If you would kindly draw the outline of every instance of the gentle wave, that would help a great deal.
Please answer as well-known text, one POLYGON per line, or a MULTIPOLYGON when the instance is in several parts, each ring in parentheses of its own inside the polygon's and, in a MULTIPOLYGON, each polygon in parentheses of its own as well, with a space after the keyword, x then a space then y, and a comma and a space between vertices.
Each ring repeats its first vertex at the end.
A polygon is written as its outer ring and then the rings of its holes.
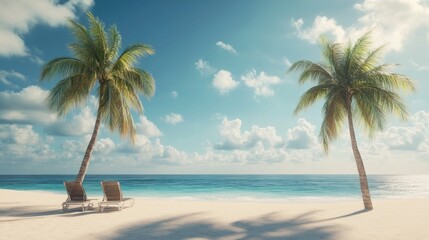
MULTIPOLYGON (((304 202, 342 200, 355 200, 361 198, 358 176, 354 175, 88 175, 85 180, 84 185, 88 195, 101 196, 100 180, 120 180, 123 191, 130 196, 150 198, 166 198, 188 200, 233 201, 256 201, 273 202, 296 201, 304 202)), ((375 198, 429 198, 429 175, 368 175, 370 194, 375 198)), ((58 193, 65 193, 62 181, 74 179, 74 175, 0 175, 0 188, 20 190, 40 190, 58 193)))

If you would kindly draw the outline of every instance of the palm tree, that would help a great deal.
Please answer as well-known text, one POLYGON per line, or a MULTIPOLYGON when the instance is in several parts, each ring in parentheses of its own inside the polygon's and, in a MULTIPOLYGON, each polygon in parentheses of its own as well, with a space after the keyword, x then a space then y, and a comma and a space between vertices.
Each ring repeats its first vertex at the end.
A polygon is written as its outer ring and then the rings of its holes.
POLYGON ((134 142, 136 131, 130 109, 131 108, 142 114, 143 107, 138 95, 140 93, 148 97, 153 96, 155 89, 155 82, 151 75, 145 71, 136 67, 139 57, 153 54, 154 50, 149 45, 143 44, 136 44, 128 47, 119 55, 121 44, 121 37, 115 25, 111 26, 106 32, 104 24, 90 13, 87 13, 89 27, 87 28, 76 21, 70 20, 69 27, 76 41, 68 45, 75 57, 62 57, 54 59, 44 65, 41 74, 41 80, 48 80, 58 76, 62 79, 50 91, 47 102, 50 109, 56 111, 59 117, 63 116, 73 108, 83 104, 93 89, 97 86, 95 93, 98 97, 98 107, 96 120, 93 132, 85 153, 76 181, 83 182, 91 157, 92 152, 101 122, 109 126, 111 131, 117 130, 122 137, 129 137, 134 142))
POLYGON ((406 108, 397 90, 414 90, 414 83, 405 76, 387 71, 392 65, 384 64, 378 65, 382 47, 370 50, 370 31, 361 37, 353 44, 344 45, 328 41, 322 38, 321 45, 323 53, 323 63, 316 63, 304 60, 298 61, 291 66, 289 71, 300 71, 299 84, 310 82, 315 84, 303 94, 294 112, 296 114, 316 101, 323 98, 325 102, 322 109, 323 121, 320 131, 320 137, 327 154, 329 147, 329 143, 337 138, 342 128, 345 118, 347 118, 352 148, 359 175, 361 192, 365 209, 369 210, 373 209, 364 165, 358 147, 355 134, 354 121, 361 121, 370 137, 373 137, 376 130, 382 130, 386 124, 386 113, 394 113, 404 120, 407 116, 406 108))

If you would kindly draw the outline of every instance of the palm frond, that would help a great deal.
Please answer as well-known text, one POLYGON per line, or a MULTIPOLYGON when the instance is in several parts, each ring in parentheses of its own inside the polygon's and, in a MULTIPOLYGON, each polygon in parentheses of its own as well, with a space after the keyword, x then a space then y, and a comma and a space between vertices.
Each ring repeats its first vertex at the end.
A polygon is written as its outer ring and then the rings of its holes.
POLYGON ((353 115, 355 120, 363 122, 366 130, 371 138, 373 137, 376 130, 382 130, 386 122, 385 115, 382 109, 377 102, 376 96, 372 93, 367 91, 356 91, 353 97, 353 115))
POLYGON ((155 91, 155 82, 152 76, 147 72, 141 69, 135 68, 133 68, 128 70, 124 70, 120 75, 116 75, 124 79, 126 81, 130 82, 135 89, 138 93, 141 93, 147 97, 152 97, 155 91))
POLYGON ((385 89, 387 89, 393 91, 398 90, 402 90, 407 92, 411 92, 415 90, 415 85, 413 81, 407 77, 399 74, 380 71, 369 71, 371 72, 367 72, 365 77, 365 81, 370 82, 376 83, 376 84, 381 86, 385 89))
POLYGON ((142 57, 146 55, 150 55, 154 54, 154 51, 151 46, 144 44, 136 44, 131 46, 124 50, 124 51, 119 57, 113 66, 112 71, 115 72, 119 71, 123 69, 128 69, 133 68, 139 57, 142 57))
POLYGON ((114 62, 114 59, 117 58, 118 54, 121 44, 121 37, 115 24, 108 29, 109 35, 108 39, 109 41, 108 48, 109 50, 108 51, 107 58, 109 62, 114 62))
POLYGON ((95 76, 88 75, 84 73, 81 73, 62 79, 50 92, 46 100, 50 109, 57 112, 58 116, 62 116, 69 112, 73 108, 85 102, 90 92, 90 90, 95 83, 95 76))
POLYGON ((303 94, 300 99, 299 102, 294 111, 294 115, 313 104, 316 101, 324 97, 336 86, 332 84, 326 84, 324 85, 319 85, 312 87, 303 94))
POLYGON ((60 57, 62 58, 57 58, 50 61, 44 65, 42 69, 40 78, 42 81, 47 80, 51 80, 53 77, 58 76, 64 77, 73 76, 80 73, 87 71, 88 67, 86 66, 84 62, 83 62, 78 59, 67 57, 60 57))
POLYGON ((86 27, 77 22, 73 20, 69 20, 69 27, 75 39, 75 42, 69 45, 69 49, 76 55, 76 57, 85 62, 91 62, 99 56, 97 49, 89 32, 86 27))
POLYGON ((323 120, 320 131, 319 136, 322 142, 325 152, 327 153, 329 149, 329 143, 337 138, 342 128, 343 123, 345 118, 347 114, 346 108, 346 104, 343 96, 342 95, 342 89, 336 88, 330 91, 324 104, 322 109, 323 115, 323 120))
POLYGON ((116 77, 112 79, 111 83, 115 85, 115 89, 116 87, 121 93, 121 95, 126 104, 131 106, 132 107, 140 113, 143 113, 143 108, 142 104, 134 87, 131 82, 130 82, 125 79, 119 78, 120 77, 116 77))
POLYGON ((88 12, 87 14, 89 21, 89 28, 94 44, 95 48, 97 49, 96 52, 98 57, 96 58, 98 59, 100 64, 105 65, 102 63, 105 63, 108 56, 108 38, 106 33, 104 24, 97 18, 92 15, 92 13, 88 12))
POLYGON ((289 72, 296 71, 302 71, 298 80, 299 84, 303 84, 309 81, 315 81, 319 83, 320 84, 325 84, 333 80, 333 76, 330 73, 326 68, 326 67, 320 64, 317 64, 310 61, 305 61, 301 60, 296 62, 290 67, 289 72))

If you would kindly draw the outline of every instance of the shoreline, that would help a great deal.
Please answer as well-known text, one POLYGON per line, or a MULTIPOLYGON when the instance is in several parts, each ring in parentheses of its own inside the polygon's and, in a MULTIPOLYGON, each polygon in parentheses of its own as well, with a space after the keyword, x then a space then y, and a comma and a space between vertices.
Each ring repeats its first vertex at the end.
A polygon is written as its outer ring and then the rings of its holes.
MULTIPOLYGON (((242 202, 277 203, 306 203, 319 202, 323 203, 342 202, 348 202, 361 201, 361 196, 355 197, 348 197, 344 196, 340 197, 322 196, 304 196, 300 197, 294 196, 286 198, 277 197, 257 196, 249 194, 249 196, 243 196, 239 197, 233 196, 226 197, 222 196, 216 197, 206 197, 187 195, 182 196, 178 195, 145 195, 141 193, 136 194, 132 191, 123 190, 123 195, 129 195, 135 199, 148 200, 162 200, 166 199, 182 201, 196 201, 219 202, 242 202)), ((31 190, 0 188, 0 192, 4 190, 6 191, 29 192, 34 192, 43 193, 62 196, 67 199, 66 191, 48 190, 31 189, 31 190)), ((420 199, 429 199, 429 196, 424 195, 418 196, 413 195, 412 197, 406 196, 399 196, 383 197, 371 196, 372 199, 377 201, 382 200, 382 201, 395 200, 420 199)), ((93 194, 87 192, 88 198, 103 198, 102 194, 93 194)))
MULTIPOLYGON (((190 196, 161 196, 151 195, 141 196, 141 194, 133 194, 133 192, 123 191, 124 196, 130 197, 144 201, 160 201, 165 200, 199 202, 229 202, 233 203, 235 202, 246 203, 287 204, 311 204, 315 202, 319 203, 323 203, 354 202, 360 202, 362 201, 361 197, 349 197, 309 196, 301 197, 279 198, 273 198, 257 196, 229 197, 212 197, 190 196)), ((30 192, 60 196, 66 199, 67 197, 65 188, 64 191, 36 190, 21 190, 0 188, 0 197, 2 191, 21 192, 30 192)), ((373 201, 415 200, 422 200, 426 199, 429 203, 429 196, 413 196, 411 197, 407 196, 379 197, 372 197, 373 201)), ((103 199, 103 194, 95 194, 87 193, 88 198, 103 199)))
MULTIPOLYGON (((133 208, 126 208, 119 212, 114 209, 101 214, 96 209, 82 213, 78 208, 66 213, 62 213, 61 204, 66 198, 66 194, 57 194, 48 192, 9 190, 0 189, 0 239, 76 239, 85 237, 87 239, 214 239, 315 239, 337 240, 372 239, 425 239, 429 234, 427 223, 429 212, 429 199, 374 199, 374 211, 363 211, 362 201, 312 202, 276 203, 258 202, 224 201, 180 200, 167 198, 149 199, 137 197, 133 208)), ((125 197, 133 197, 128 195, 124 193, 125 197)))

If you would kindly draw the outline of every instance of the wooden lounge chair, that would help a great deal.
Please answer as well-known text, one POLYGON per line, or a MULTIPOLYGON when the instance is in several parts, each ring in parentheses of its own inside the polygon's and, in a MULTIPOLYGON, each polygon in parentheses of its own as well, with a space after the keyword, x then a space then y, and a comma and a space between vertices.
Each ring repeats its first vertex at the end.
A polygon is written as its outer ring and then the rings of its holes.
POLYGON ((124 205, 128 202, 131 208, 134 204, 134 198, 123 198, 122 192, 120 187, 120 183, 117 181, 102 181, 101 184, 104 194, 103 201, 99 202, 99 211, 102 213, 105 207, 113 206, 117 206, 119 211, 121 210, 124 205))
POLYGON ((84 189, 81 183, 80 182, 72 181, 65 181, 64 185, 67 191, 68 197, 66 201, 62 203, 63 212, 67 212, 68 209, 70 205, 79 205, 82 207, 82 211, 86 211, 89 207, 93 207, 93 201, 97 200, 95 199, 88 199, 84 189))

